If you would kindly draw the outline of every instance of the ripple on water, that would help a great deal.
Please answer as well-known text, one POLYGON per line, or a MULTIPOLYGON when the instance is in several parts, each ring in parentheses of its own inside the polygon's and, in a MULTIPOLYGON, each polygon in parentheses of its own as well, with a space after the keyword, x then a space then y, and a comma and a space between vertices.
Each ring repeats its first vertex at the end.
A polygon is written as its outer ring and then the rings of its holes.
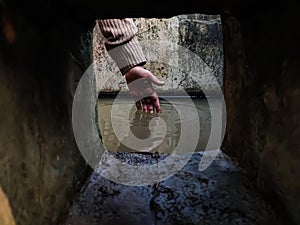
MULTIPOLYGON (((115 152, 149 152, 172 153, 177 145, 181 134, 181 124, 186 121, 181 120, 176 108, 180 107, 185 115, 185 120, 189 120, 189 113, 195 112, 194 108, 187 104, 187 98, 173 98, 171 103, 162 98, 161 103, 162 113, 158 114, 154 114, 144 113, 137 111, 131 99, 124 98, 114 104, 114 98, 101 98, 98 102, 98 125, 101 133, 103 145, 107 150, 115 152), (134 148, 125 144, 129 127, 124 127, 124 120, 128 117, 128 124, 132 133, 133 133, 136 138, 149 140, 151 133, 151 129, 156 131, 152 134, 151 141, 144 142, 143 146, 135 147, 134 148), (159 120, 156 119, 159 118, 165 121, 168 130, 165 133, 161 130, 156 128, 159 124, 159 120), (119 128, 118 132, 122 133, 124 138, 123 140, 119 140, 114 131, 113 127, 119 128), (112 112, 112 105, 117 103, 118 110, 112 112), (114 120, 114 127, 112 122, 112 118, 114 120), (127 114, 129 110, 129 119, 127 114)), ((200 124, 200 133, 198 143, 196 149, 184 149, 185 152, 203 151, 206 147, 211 129, 211 118, 209 106, 207 100, 198 98, 194 98, 193 101, 197 111, 200 124)))

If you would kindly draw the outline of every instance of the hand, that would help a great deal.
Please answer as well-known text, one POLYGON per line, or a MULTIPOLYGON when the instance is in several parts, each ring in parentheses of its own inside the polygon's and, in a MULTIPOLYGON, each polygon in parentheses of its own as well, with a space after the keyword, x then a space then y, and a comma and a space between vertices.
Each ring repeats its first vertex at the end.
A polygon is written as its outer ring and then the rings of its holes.
POLYGON ((131 95, 135 102, 137 109, 145 112, 154 113, 155 110, 159 114, 161 111, 160 102, 157 94, 152 85, 152 83, 156 85, 161 86, 165 84, 165 82, 160 80, 149 71, 142 66, 136 66, 132 68, 124 75, 131 95))

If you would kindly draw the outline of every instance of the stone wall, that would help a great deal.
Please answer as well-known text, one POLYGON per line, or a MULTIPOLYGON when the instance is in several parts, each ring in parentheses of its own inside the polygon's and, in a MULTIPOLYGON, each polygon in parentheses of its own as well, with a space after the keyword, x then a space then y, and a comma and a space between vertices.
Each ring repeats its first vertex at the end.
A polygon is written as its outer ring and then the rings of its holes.
MULTIPOLYGON (((51 224, 69 202, 69 194, 76 190, 75 185, 85 167, 73 139, 70 121, 70 105, 75 85, 73 81, 86 69, 81 65, 83 61, 69 50, 81 46, 77 40, 88 25, 93 24, 96 18, 116 15, 115 8, 103 6, 101 1, 62 1, 58 2, 42 1, 21 1, 15 0, 7 1, 1 0, 0 5, 0 97, 0 181, 3 191, 7 197, 17 224, 51 224), (70 85, 67 84, 66 74, 70 74, 70 85)), ((263 191, 264 196, 269 198, 284 216, 286 224, 300 224, 299 171, 299 65, 299 13, 294 5, 284 2, 278 7, 274 3, 264 7, 260 1, 258 5, 251 1, 240 2, 232 1, 194 1, 176 2, 172 8, 168 2, 141 2, 138 6, 132 1, 125 1, 118 16, 139 17, 167 17, 185 13, 209 13, 213 11, 221 15, 223 27, 225 70, 223 84, 228 114, 226 135, 223 148, 226 153, 237 159, 239 163, 263 191)))
MULTIPOLYGON (((77 52, 80 52, 80 29, 71 35, 77 36, 76 42, 70 41, 71 37, 63 33, 64 27, 63 23, 58 26, 47 29, 43 26, 39 27, 20 15, 12 17, 0 13, 1 18, 6 28, 5 31, 1 29, 0 48, 0 125, 0 181, 1 187, 9 202, 16 224, 20 225, 35 224, 55 224, 66 210, 88 170, 79 152, 74 139, 71 122, 71 111, 73 94, 76 87, 76 82, 82 74, 84 69, 84 61, 77 52), (77 58, 81 65, 75 62, 77 58)), ((1 200, 1 207, 4 207, 5 202, 1 200)))
POLYGON ((280 10, 257 10, 254 15, 246 13, 242 14, 238 12, 223 17, 225 65, 224 80, 224 88, 227 110, 227 127, 223 150, 236 159, 245 170, 251 179, 256 183, 266 198, 271 201, 283 216, 285 224, 300 224, 300 198, 299 194, 300 186, 300 172, 299 111, 300 88, 299 69, 300 61, 299 54, 300 46, 299 41, 300 35, 295 27, 299 27, 300 20, 295 18, 296 13, 291 9, 284 8, 280 10), (254 16, 250 22, 250 16, 254 16))
MULTIPOLYGON (((223 55, 221 19, 219 15, 189 14, 183 14, 167 18, 133 18, 134 21, 138 28, 138 37, 141 43, 148 62, 145 67, 158 77, 166 80, 166 85, 155 88, 160 91, 179 91, 184 90, 194 92, 201 92, 204 90, 215 90, 223 86, 223 55), (191 64, 196 57, 199 62, 196 64, 191 64)), ((94 61, 96 73, 97 85, 97 90, 105 92, 116 92, 122 90, 127 90, 127 86, 123 78, 116 65, 108 55, 103 44, 103 37, 97 25, 94 31, 94 61)))

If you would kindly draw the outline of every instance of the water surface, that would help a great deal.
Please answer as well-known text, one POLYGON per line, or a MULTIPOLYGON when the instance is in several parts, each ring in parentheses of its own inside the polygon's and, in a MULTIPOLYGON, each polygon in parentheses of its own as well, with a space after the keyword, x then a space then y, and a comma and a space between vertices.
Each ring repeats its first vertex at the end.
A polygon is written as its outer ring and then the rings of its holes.
MULTIPOLYGON (((114 98, 105 97, 98 100, 98 123, 104 146, 107 150, 121 152, 152 152, 171 153, 177 146, 181 133, 181 127, 182 123, 193 123, 197 121, 189 121, 193 119, 188 116, 197 111, 200 127, 199 137, 196 149, 185 149, 184 151, 192 152, 197 151, 203 151, 206 147, 210 133, 211 125, 211 113, 207 99, 193 98, 194 108, 189 104, 187 97, 172 97, 172 103, 162 97, 161 104, 162 112, 159 114, 154 114, 144 113, 136 110, 133 100, 129 98, 122 98, 122 100, 114 103, 114 98), (128 125, 133 135, 140 140, 146 140, 137 146, 131 147, 129 143, 125 140, 129 138, 129 132, 124 129, 124 121, 128 121, 128 125), (185 116, 184 120, 180 119, 179 114, 176 109, 180 106, 185 116), (160 125, 158 118, 165 121, 167 129, 164 132, 160 125), (115 130, 123 134, 123 138, 121 141, 116 134, 115 130), (112 110, 112 104, 118 104, 119 110, 112 110), (151 136, 151 130, 156 130, 155 134, 151 136), (112 120, 114 120, 114 125, 113 127, 112 120), (129 116, 126 112, 129 111, 129 116)), ((191 130, 190 137, 194 135, 191 130)))

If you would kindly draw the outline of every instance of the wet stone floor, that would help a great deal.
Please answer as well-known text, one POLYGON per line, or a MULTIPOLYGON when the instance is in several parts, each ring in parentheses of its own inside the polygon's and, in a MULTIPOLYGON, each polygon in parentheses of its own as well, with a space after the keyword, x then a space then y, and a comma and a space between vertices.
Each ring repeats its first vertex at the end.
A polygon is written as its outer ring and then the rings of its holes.
MULTIPOLYGON (((199 171, 199 163, 203 154, 202 152, 197 152, 192 154, 186 164, 176 173, 170 177, 152 184, 132 186, 112 181, 101 175, 95 170, 87 181, 69 209, 69 213, 65 225, 281 225, 279 219, 271 208, 261 197, 247 178, 237 166, 223 153, 219 152, 208 168, 203 171, 199 171)), ((150 164, 166 157, 166 155, 155 153, 151 154, 135 153, 121 153, 109 152, 105 153, 119 160, 133 165, 150 164)), ((110 161, 109 168, 113 168, 114 161, 110 161)), ((136 176, 142 176, 140 173, 136 176)), ((118 170, 116 166, 114 170, 118 170)))

